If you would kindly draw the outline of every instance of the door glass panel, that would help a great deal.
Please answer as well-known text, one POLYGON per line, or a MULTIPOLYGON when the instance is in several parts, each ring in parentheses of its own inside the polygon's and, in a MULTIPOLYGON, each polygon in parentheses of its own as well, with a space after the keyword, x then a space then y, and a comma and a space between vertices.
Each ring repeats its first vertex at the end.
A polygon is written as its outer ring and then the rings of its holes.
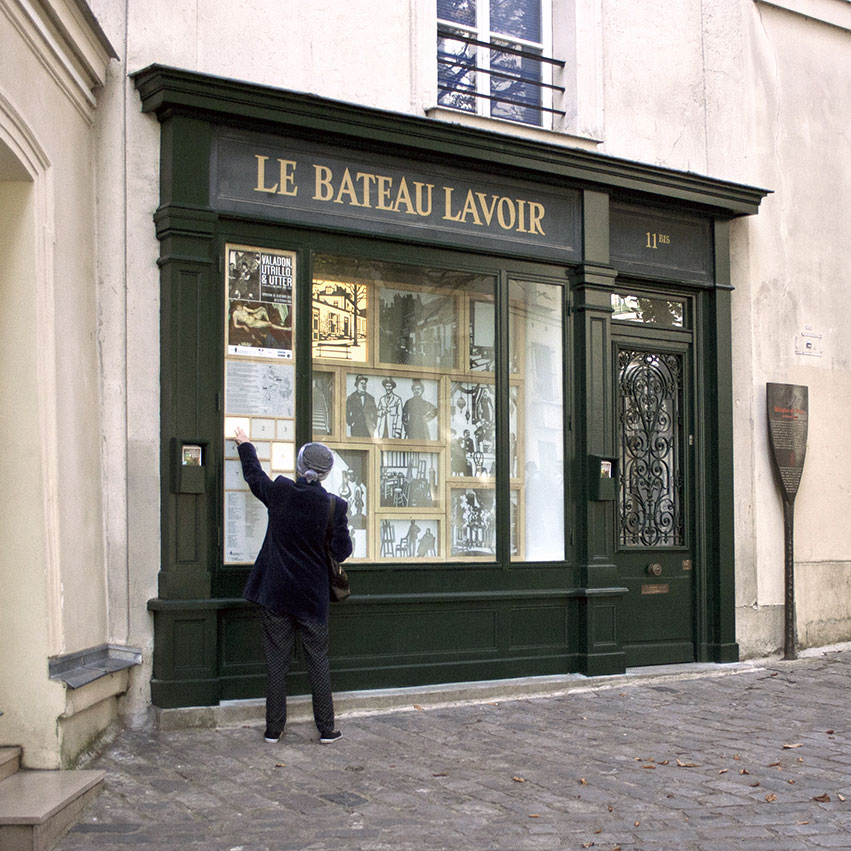
POLYGON ((682 429, 682 390, 683 360, 680 354, 631 350, 618 352, 617 381, 620 470, 619 519, 619 543, 622 548, 639 547, 680 547, 686 545, 683 511, 682 429))
POLYGON ((633 322, 664 327, 684 327, 685 314, 683 301, 657 297, 649 297, 626 294, 612 293, 611 300, 613 313, 612 319, 618 321, 633 322))

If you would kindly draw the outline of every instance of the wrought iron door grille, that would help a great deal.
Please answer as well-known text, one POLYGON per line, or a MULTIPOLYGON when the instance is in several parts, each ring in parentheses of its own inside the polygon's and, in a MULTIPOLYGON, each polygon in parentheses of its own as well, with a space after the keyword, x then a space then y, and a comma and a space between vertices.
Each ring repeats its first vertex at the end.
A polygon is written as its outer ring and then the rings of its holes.
POLYGON ((618 419, 620 463, 621 467, 619 505, 619 542, 622 547, 676 547, 686 545, 683 513, 682 426, 682 355, 624 349, 618 353, 618 419))

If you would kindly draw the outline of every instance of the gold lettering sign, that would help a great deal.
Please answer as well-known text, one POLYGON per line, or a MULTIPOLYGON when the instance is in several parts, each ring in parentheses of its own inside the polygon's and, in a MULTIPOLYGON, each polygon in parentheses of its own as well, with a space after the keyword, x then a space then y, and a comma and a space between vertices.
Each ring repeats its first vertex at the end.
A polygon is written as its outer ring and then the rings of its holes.
POLYGON ((256 154, 256 182, 252 192, 296 197, 299 190, 298 182, 303 168, 309 168, 312 186, 312 200, 321 204, 331 204, 343 207, 366 208, 408 216, 427 218, 435 211, 442 220, 485 228, 495 225, 502 231, 541 236, 547 235, 544 225, 548 210, 542 202, 526 198, 468 189, 464 190, 450 184, 439 184, 416 180, 410 175, 397 176, 353 170, 313 162, 306 167, 295 160, 277 158, 277 167, 269 164, 270 156, 256 154), (443 209, 434 210, 436 201, 443 209))
POLYGON ((646 584, 641 586, 641 595, 662 594, 669 593, 669 584, 646 584))

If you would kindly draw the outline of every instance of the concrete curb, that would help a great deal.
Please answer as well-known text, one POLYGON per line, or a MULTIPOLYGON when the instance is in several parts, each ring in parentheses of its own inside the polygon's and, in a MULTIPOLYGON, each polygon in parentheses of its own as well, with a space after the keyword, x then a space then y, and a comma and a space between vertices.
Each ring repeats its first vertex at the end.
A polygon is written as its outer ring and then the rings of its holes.
MULTIPOLYGON (((567 694, 658 683, 761 672, 766 669, 759 663, 741 662, 725 664, 703 663, 635 668, 618 675, 591 677, 578 674, 473 682, 452 683, 417 687, 340 692, 334 694, 336 716, 342 718, 396 712, 417 711, 458 705, 558 697, 567 694)), ((161 731, 260 725, 264 723, 265 699, 224 701, 217 706, 188 707, 167 709, 155 708, 156 724, 161 731)), ((288 699, 288 722, 302 722, 313 720, 310 695, 301 695, 288 699)))

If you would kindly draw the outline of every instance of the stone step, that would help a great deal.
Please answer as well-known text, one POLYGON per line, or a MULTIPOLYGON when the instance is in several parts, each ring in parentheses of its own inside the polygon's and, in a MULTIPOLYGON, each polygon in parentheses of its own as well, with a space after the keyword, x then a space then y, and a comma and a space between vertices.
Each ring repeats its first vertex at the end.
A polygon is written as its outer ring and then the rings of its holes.
POLYGON ((68 771, 28 770, 23 768, 0 782, 0 851, 49 851, 78 820, 83 810, 95 798, 103 784, 105 772, 92 770, 68 771))
POLYGON ((19 770, 20 767, 21 747, 0 747, 0 782, 19 770))

